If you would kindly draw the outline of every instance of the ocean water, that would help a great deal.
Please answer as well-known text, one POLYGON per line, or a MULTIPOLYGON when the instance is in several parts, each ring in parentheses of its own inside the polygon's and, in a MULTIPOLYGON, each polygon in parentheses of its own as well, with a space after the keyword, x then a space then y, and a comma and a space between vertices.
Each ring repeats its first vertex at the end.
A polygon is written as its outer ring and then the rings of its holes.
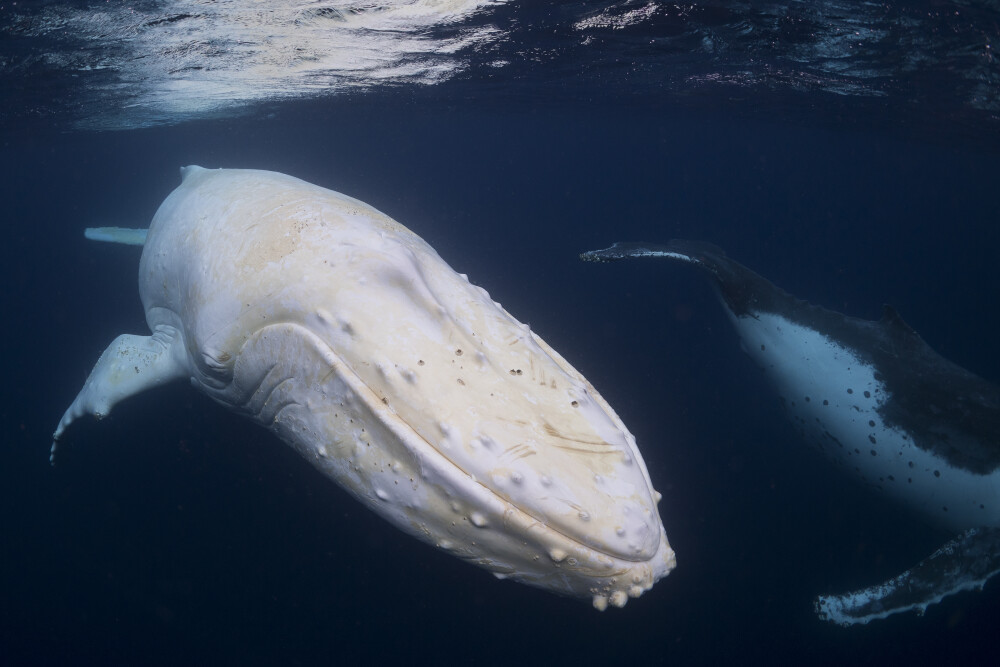
POLYGON ((813 598, 878 583, 915 564, 949 537, 847 477, 800 442, 763 377, 748 358, 701 274, 656 262, 596 266, 578 261, 578 253, 622 240, 706 239, 800 298, 870 320, 889 302, 939 353, 987 379, 1000 382, 997 159, 1000 154, 1000 7, 990 2, 408 2, 39 2, 0 5, 0 177, 5 237, 1 249, 4 381, 0 387, 0 661, 4 664, 376 664, 418 660, 449 664, 846 664, 978 664, 995 656, 1000 599, 997 582, 912 614, 846 630, 816 619, 813 598), (269 434, 179 383, 123 402, 107 420, 76 425, 56 467, 47 463, 51 433, 100 353, 117 334, 147 332, 136 284, 139 249, 85 241, 84 226, 145 226, 186 165, 274 169, 362 199, 407 225, 585 373, 633 431, 662 499, 660 512, 678 557, 678 569, 640 598, 608 611, 495 578, 413 540, 371 514, 269 434))

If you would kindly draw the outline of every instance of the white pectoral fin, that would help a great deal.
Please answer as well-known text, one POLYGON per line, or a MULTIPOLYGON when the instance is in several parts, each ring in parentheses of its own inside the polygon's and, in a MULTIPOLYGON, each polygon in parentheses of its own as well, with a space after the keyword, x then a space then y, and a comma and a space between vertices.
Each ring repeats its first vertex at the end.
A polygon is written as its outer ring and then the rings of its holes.
POLYGON ((96 228, 86 228, 84 232, 85 238, 91 240, 140 246, 144 245, 148 230, 146 229, 123 228, 119 227, 98 227, 96 228))
POLYGON ((157 326, 152 336, 121 335, 104 351, 79 393, 60 421, 54 433, 50 461, 54 461, 56 445, 69 425, 81 416, 89 414, 99 419, 105 417, 116 404, 126 398, 184 376, 188 373, 183 338, 177 330, 168 326, 157 326))
POLYGON ((986 527, 969 529, 943 546, 911 569, 884 583, 864 589, 840 595, 820 596, 814 605, 821 619, 831 621, 844 626, 867 623, 893 614, 913 610, 921 615, 929 605, 939 602, 945 597, 965 590, 982 588, 986 581, 1000 572, 1000 528, 986 527))

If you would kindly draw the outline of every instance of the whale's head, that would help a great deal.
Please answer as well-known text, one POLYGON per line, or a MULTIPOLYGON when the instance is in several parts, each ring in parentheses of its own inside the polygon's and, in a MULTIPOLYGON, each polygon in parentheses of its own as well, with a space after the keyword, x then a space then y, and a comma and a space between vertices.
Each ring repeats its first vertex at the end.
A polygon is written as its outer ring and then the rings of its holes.
POLYGON ((620 606, 668 573, 676 563, 656 507, 658 498, 632 434, 589 382, 538 336, 441 259, 422 239, 367 204, 283 175, 260 171, 187 169, 183 183, 163 204, 150 229, 140 269, 140 289, 150 326, 169 324, 183 330, 196 384, 218 400, 268 426, 327 475, 392 523, 438 548, 497 574, 565 595, 590 598, 596 607, 620 606))

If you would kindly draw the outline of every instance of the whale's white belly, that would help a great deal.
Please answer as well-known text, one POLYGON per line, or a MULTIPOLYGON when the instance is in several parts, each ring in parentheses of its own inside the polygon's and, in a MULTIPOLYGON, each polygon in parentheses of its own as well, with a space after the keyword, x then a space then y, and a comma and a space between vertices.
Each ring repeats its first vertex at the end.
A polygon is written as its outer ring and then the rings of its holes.
POLYGON ((951 465, 915 444, 911 436, 898 427, 886 425, 878 410, 889 398, 887 390, 874 369, 849 350, 821 333, 772 313, 758 313, 739 317, 731 316, 745 349, 775 386, 790 417, 811 443, 866 482, 945 527, 956 530, 1000 524, 1000 473, 978 474, 951 465))

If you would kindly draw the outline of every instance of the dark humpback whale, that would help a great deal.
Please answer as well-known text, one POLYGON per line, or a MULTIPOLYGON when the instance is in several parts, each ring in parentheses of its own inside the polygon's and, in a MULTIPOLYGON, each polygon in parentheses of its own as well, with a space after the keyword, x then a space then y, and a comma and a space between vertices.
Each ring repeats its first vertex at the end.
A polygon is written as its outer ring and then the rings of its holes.
POLYGON ((815 607, 821 618, 845 625, 864 623, 909 609, 922 613, 927 606, 964 589, 979 588, 1000 569, 1000 389, 939 355, 888 305, 878 322, 850 317, 795 298, 707 243, 675 240, 666 245, 618 242, 610 248, 582 253, 584 261, 606 262, 635 257, 664 258, 692 264, 707 272, 747 351, 775 386, 790 416, 807 441, 884 493, 927 517, 933 523, 959 534, 913 568, 882 584, 842 595, 818 596, 815 607))

